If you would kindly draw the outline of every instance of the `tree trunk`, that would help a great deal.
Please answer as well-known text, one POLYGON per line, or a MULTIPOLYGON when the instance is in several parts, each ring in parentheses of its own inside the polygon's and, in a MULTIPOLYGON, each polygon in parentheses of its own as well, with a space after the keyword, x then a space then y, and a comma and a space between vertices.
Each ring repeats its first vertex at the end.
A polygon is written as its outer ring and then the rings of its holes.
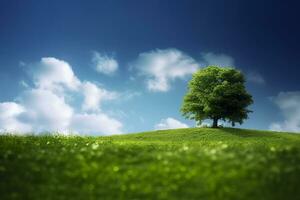
POLYGON ((212 128, 218 128, 218 119, 217 118, 213 118, 213 123, 212 128))

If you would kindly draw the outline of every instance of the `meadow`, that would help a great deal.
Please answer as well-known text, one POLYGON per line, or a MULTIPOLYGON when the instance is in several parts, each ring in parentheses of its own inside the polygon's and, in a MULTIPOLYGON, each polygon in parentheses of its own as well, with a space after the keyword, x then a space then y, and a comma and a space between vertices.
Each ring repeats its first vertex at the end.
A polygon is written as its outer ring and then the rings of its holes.
POLYGON ((0 135, 0 199, 57 199, 196 199, 213 199, 231 200, 235 199, 278 200, 300 199, 300 135, 296 134, 265 131, 225 128, 214 129, 210 128, 191 128, 187 129, 180 129, 101 137, 81 136, 62 136, 58 135, 26 136, 0 135))

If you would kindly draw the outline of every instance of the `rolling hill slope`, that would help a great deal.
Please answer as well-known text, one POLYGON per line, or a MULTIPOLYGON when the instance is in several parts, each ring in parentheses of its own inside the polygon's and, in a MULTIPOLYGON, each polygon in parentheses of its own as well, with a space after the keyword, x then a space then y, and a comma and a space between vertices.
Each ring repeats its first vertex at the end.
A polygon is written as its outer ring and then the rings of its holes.
POLYGON ((150 132, 106 137, 100 137, 28 136, 14 136, 4 135, 0 136, 0 199, 224 199, 300 199, 300 135, 295 134, 224 128, 220 129, 200 128, 192 128, 150 132))

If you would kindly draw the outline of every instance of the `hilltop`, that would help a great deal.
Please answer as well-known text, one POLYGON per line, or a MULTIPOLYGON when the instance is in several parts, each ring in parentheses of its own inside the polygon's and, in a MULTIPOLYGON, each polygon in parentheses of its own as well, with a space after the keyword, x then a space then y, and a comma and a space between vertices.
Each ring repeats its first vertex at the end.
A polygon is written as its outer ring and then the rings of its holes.
POLYGON ((288 133, 225 128, 218 129, 204 128, 191 128, 187 129, 166 130, 114 136, 99 137, 59 136, 22 136, 4 135, 0 136, 0 199, 221 199, 225 200, 240 199, 300 199, 300 135, 288 133))

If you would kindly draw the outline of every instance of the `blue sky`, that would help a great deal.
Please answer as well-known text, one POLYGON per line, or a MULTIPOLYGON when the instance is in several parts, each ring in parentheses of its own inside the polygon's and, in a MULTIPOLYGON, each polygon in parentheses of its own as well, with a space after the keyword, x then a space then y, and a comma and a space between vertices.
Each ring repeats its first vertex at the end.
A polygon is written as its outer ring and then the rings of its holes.
POLYGON ((30 0, 26 1, 16 0, 2 0, 0 6, 0 131, 14 131, 19 133, 29 131, 39 132, 43 131, 78 132, 96 135, 135 132, 158 129, 194 126, 194 122, 183 118, 179 111, 187 84, 193 72, 210 64, 217 64, 223 66, 231 65, 243 71, 247 77, 247 88, 254 98, 254 104, 250 107, 254 111, 241 127, 245 128, 300 131, 299 44, 300 29, 298 25, 300 5, 295 1, 284 2, 279 0, 271 1, 218 1, 214 0, 200 1, 96 1, 30 0))

